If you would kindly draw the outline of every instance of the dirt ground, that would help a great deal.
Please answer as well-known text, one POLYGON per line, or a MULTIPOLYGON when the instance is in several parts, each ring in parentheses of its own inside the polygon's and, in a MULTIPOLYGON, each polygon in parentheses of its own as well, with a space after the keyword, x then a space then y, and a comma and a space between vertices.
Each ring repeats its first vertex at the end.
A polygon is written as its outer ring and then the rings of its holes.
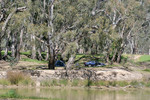
POLYGON ((4 61, 0 61, 0 70, 16 70, 16 69, 20 70, 29 69, 27 70, 32 69, 43 69, 41 68, 45 69, 44 68, 46 69, 47 68, 47 64, 41 64, 33 62, 21 61, 20 61, 12 66, 11 65, 9 62, 4 61))

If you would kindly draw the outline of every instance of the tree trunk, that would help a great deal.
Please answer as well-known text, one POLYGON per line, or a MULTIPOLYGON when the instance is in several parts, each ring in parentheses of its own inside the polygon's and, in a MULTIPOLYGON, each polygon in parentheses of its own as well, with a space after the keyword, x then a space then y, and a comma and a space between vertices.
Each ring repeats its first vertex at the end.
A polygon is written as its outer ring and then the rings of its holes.
POLYGON ((54 3, 53 5, 54 1, 55 0, 52 0, 51 3, 49 11, 49 18, 48 29, 49 27, 48 36, 48 47, 49 51, 48 49, 49 53, 49 61, 48 68, 51 69, 55 69, 55 64, 54 66, 55 62, 55 57, 54 44, 52 40, 52 38, 54 34, 53 21, 53 17, 54 3))
POLYGON ((15 57, 15 35, 17 33, 15 33, 13 34, 12 35, 12 48, 11 46, 12 55, 11 53, 12 57, 16 58, 15 57))
POLYGON ((31 34, 32 47, 32 52, 31 57, 32 59, 36 59, 36 50, 35 39, 35 35, 33 34, 31 34))
POLYGON ((6 60, 8 55, 9 44, 9 40, 11 31, 9 31, 7 37, 6 42, 6 46, 4 55, 3 59, 4 57, 4 60, 6 60))
POLYGON ((115 61, 117 53, 117 49, 115 49, 115 51, 111 60, 111 64, 115 61))
POLYGON ((54 52, 51 48, 51 51, 49 51, 50 53, 49 57, 49 61, 48 68, 51 69, 55 69, 55 57, 54 52))
POLYGON ((22 28, 21 31, 20 35, 20 39, 19 44, 17 44, 16 56, 16 60, 19 61, 20 59, 20 52, 22 45, 23 41, 22 37, 23 39, 24 28, 22 28))
POLYGON ((48 61, 49 59, 49 51, 47 46, 46 49, 46 56, 45 60, 48 61))
POLYGON ((123 53, 124 48, 123 47, 119 50, 121 51, 118 51, 117 63, 120 63, 121 61, 121 57, 123 53))
POLYGON ((110 63, 109 54, 109 52, 107 52, 106 57, 106 62, 109 63, 110 63))
POLYGON ((73 55, 72 54, 68 61, 66 66, 66 70, 70 69, 72 66, 74 62, 75 56, 73 55))
POLYGON ((39 48, 38 51, 38 59, 40 60, 44 59, 43 58, 41 54, 41 48, 39 48))
MULTIPOLYGON (((23 11, 27 8, 25 7, 21 7, 17 8, 10 13, 4 23, 2 27, 2 30, 0 34, 0 61, 2 58, 1 52, 2 50, 1 44, 3 35, 4 35, 9 21, 14 14, 18 11, 18 12, 23 11)), ((14 56, 15 56, 15 55, 14 54, 14 56)))
POLYGON ((8 16, 2 27, 2 30, 0 34, 0 60, 2 60, 2 54, 1 56, 2 47, 1 46, 2 38, 5 33, 7 25, 9 21, 13 15, 16 11, 17 10, 15 10, 11 12, 8 16))

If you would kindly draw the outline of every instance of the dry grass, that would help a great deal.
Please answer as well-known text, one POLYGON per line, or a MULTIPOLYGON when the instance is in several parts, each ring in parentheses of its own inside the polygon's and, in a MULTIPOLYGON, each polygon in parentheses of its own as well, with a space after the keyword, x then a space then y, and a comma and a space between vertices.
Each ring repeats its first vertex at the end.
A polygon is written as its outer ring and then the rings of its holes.
POLYGON ((0 70, 4 70, 7 71, 5 70, 16 69, 34 69, 39 66, 45 66, 48 64, 44 63, 40 63, 25 61, 19 61, 17 64, 17 65, 11 67, 9 62, 4 61, 0 61, 0 70))
POLYGON ((7 72, 7 78, 11 83, 12 84, 17 84, 21 81, 25 79, 25 77, 23 73, 21 72, 14 72, 11 71, 7 72))
POLYGON ((31 80, 30 76, 23 74, 25 73, 14 71, 15 72, 11 71, 10 71, 8 72, 7 73, 7 79, 11 84, 18 85, 18 84, 21 85, 28 85, 32 84, 33 81, 31 80))

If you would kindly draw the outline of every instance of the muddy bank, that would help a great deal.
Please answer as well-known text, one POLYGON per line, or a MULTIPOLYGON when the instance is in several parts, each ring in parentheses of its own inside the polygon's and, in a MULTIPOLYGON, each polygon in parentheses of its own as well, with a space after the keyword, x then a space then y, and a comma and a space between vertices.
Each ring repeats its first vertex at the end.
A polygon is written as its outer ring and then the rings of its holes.
MULTIPOLYGON (((20 71, 23 72, 29 75, 32 79, 37 80, 44 80, 59 79, 57 80, 61 79, 65 79, 72 80, 76 79, 81 80, 92 80, 99 81, 97 80, 109 81, 123 81, 130 80, 128 81, 133 80, 139 80, 143 78, 143 75, 141 73, 123 70, 124 69, 109 69, 99 70, 85 69, 81 69, 79 70, 67 70, 69 71, 63 70, 25 70, 21 71, 23 70, 20 71)), ((2 78, 6 78, 7 74, 7 71, 0 71, 0 76, 1 80, 2 78)))
POLYGON ((96 80, 111 81, 117 81, 134 80, 139 80, 143 78, 143 75, 140 73, 135 72, 131 72, 121 69, 113 69, 97 70, 91 70, 85 69, 82 69, 78 70, 67 70, 69 71, 63 70, 44 70, 30 71, 26 72, 30 74, 32 78, 35 78, 39 80, 43 80, 47 79, 45 80, 52 79, 67 79, 71 80, 76 79, 83 80, 87 79, 90 80, 94 80, 98 81, 96 80))

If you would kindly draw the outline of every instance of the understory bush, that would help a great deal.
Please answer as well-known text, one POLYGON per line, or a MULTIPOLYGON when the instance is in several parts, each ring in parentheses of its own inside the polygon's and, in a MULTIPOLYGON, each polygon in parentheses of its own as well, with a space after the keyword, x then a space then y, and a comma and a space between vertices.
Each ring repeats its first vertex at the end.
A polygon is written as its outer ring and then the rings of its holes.
POLYGON ((7 73, 7 80, 13 85, 26 85, 33 84, 33 82, 29 76, 24 74, 25 73, 14 71, 16 72, 10 71, 8 72, 7 73))

